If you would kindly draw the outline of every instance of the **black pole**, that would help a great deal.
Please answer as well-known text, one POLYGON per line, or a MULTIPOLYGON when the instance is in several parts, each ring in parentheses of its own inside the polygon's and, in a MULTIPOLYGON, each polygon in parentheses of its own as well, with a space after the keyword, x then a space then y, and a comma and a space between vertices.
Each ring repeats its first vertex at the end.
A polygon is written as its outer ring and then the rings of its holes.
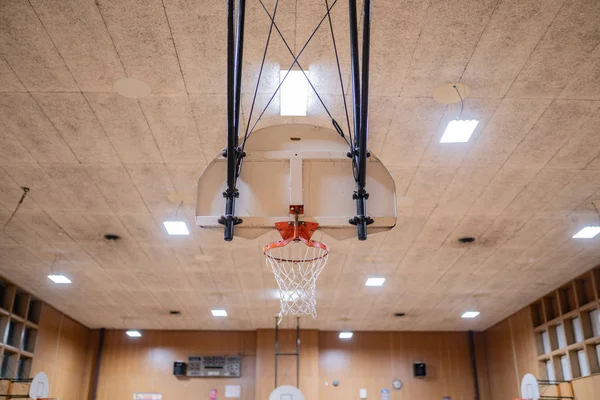
POLYGON ((96 363, 93 377, 90 400, 96 400, 97 396, 99 380, 99 376, 101 364, 102 354, 105 336, 105 330, 103 327, 99 332, 99 339, 97 351, 96 356, 96 363))
POLYGON ((237 26, 235 66, 235 100, 234 109, 235 141, 236 150, 239 144, 240 111, 241 109, 241 84, 242 78, 243 56, 244 35, 245 17, 245 12, 246 0, 239 0, 238 3, 237 26))
POLYGON ((358 147, 358 133, 360 129, 360 89, 358 43, 357 11, 356 0, 349 0, 349 15, 350 37, 351 67, 352 86, 353 108, 354 136, 354 148, 358 147))
POLYGON ((297 388, 299 388, 300 365, 300 334, 299 317, 297 317, 296 338, 296 363, 297 371, 296 369, 297 388))
POLYGON ((368 155, 367 147, 368 135, 368 106, 369 84, 370 38, 371 0, 364 0, 363 18, 362 57, 362 76, 359 80, 359 66, 356 9, 356 0, 349 0, 350 28, 350 38, 354 110, 354 126, 355 130, 354 147, 351 153, 356 183, 356 189, 352 197, 356 202, 357 215, 348 222, 357 226, 358 239, 362 241, 367 239, 367 227, 374 220, 367 215, 366 202, 369 196, 366 190, 367 159, 368 155))
POLYGON ((473 377, 473 382, 475 395, 474 400, 480 400, 480 392, 478 379, 478 375, 476 358, 476 354, 474 338, 474 332, 470 330, 468 333, 468 337, 470 354, 472 367, 473 377))
POLYGON ((278 354, 279 356, 278 349, 279 349, 278 342, 278 317, 275 317, 275 369, 274 373, 275 377, 275 388, 279 387, 278 386, 278 354))
MULTIPOLYGON (((219 223, 224 224, 224 240, 229 241, 233 240, 233 232, 236 221, 235 214, 235 199, 238 195, 236 187, 237 146, 236 119, 235 120, 236 107, 235 103, 236 97, 236 72, 237 59, 235 50, 236 48, 234 41, 234 0, 228 0, 227 41, 227 144, 227 148, 225 154, 227 158, 227 186, 223 194, 226 200, 225 215, 219 219, 219 223)), ((240 52, 242 48, 238 46, 240 52)))

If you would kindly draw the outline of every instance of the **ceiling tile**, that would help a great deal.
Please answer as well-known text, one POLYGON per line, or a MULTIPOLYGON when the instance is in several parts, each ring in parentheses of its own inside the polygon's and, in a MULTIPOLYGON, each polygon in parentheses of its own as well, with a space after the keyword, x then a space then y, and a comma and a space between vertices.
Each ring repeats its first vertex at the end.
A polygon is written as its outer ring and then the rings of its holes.
POLYGON ((566 1, 564 5, 534 50, 508 93, 510 97, 554 98, 559 95, 572 79, 574 71, 586 62, 600 42, 598 31, 600 24, 600 4, 595 0, 584 0, 580 1, 566 1))
POLYGON ((26 90, 20 81, 17 76, 3 57, 0 60, 0 92, 22 92, 26 91, 26 90))
POLYGON ((79 93, 38 93, 33 95, 45 114, 77 157, 80 162, 87 163, 120 163, 120 159, 102 127, 96 118, 85 97, 79 93))
POLYGON ((95 1, 53 0, 49 1, 39 0, 31 0, 31 4, 44 27, 82 91, 98 92, 103 91, 111 91, 114 82, 125 75, 124 71, 98 8, 95 1))
POLYGON ((527 134, 534 126, 542 114, 552 102, 547 100, 511 99, 503 99, 491 118, 475 141, 470 150, 463 160, 464 165, 492 167, 500 167, 507 159, 527 134))
POLYGON ((451 3, 443 1, 432 1, 427 11, 427 15, 411 61, 408 74, 402 90, 402 96, 431 96, 434 88, 449 82, 457 82, 461 77, 466 67, 467 60, 474 50, 492 13, 497 0, 478 1, 474 0, 459 0, 451 3))
POLYGON ((85 166, 78 164, 67 165, 55 164, 43 164, 42 166, 48 175, 62 190, 69 198, 74 210, 85 210, 88 212, 108 212, 110 209, 108 204, 101 194, 97 187, 87 174, 85 166))
POLYGON ((28 93, 5 93, 0 98, 0 118, 7 129, 38 162, 77 162, 76 157, 34 99, 28 93))
POLYGON ((126 3, 116 0, 102 0, 96 2, 105 22, 111 37, 128 76, 145 81, 149 84, 153 93, 169 93, 186 92, 167 18, 164 7, 160 1, 133 0, 126 3))
POLYGON ((128 171, 122 166, 104 165, 86 166, 86 171, 110 206, 112 210, 118 213, 143 213, 148 211, 136 187, 130 177, 128 171))
POLYGON ((149 126, 166 163, 195 163, 204 161, 203 148, 189 102, 187 95, 154 95, 139 101, 148 121, 149 126))
POLYGON ((17 0, 8 0, 0 2, 0 51, 26 88, 33 91, 78 91, 77 86, 59 53, 54 46, 44 27, 41 23, 30 3, 17 0))
POLYGON ((593 114, 600 106, 600 102, 558 100, 551 104, 533 128, 521 142, 507 161, 507 166, 522 168, 539 168, 544 166, 568 141, 593 114))
POLYGON ((502 98, 507 92, 541 38, 561 8, 565 0, 504 0, 498 2, 492 16, 481 37, 464 73, 464 82, 472 89, 474 97, 487 97, 502 98))
POLYGON ((163 162, 155 140, 138 101, 134 99, 128 99, 116 94, 102 93, 88 93, 87 97, 104 130, 124 163, 140 163, 163 162))

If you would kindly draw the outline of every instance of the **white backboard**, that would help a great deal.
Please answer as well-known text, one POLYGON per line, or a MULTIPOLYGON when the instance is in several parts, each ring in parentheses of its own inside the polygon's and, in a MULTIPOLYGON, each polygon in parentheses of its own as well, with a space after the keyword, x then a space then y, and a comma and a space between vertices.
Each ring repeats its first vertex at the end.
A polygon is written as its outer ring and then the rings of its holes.
MULTIPOLYGON (((245 149, 246 155, 238 182, 239 197, 236 201, 236 216, 244 221, 233 229, 236 236, 255 238, 273 230, 275 222, 289 221, 289 206, 303 204, 305 213, 301 220, 319 223, 319 230, 339 239, 356 237, 356 227, 347 222, 356 215, 356 202, 352 198, 355 187, 351 159, 347 157, 349 146, 334 130, 310 125, 277 125, 256 131, 249 137, 245 149)), ((369 195, 367 202, 367 213, 375 222, 367 228, 370 234, 392 229, 396 222, 396 196, 394 180, 384 165, 374 154, 368 158, 366 188, 369 195)), ((225 200, 222 194, 226 186, 226 158, 219 156, 209 164, 199 180, 196 215, 196 222, 200 227, 223 230, 218 220, 225 212, 225 200)))
POLYGON ((269 397, 269 400, 305 400, 303 393, 297 388, 293 386, 288 385, 284 385, 278 387, 273 391, 269 397))

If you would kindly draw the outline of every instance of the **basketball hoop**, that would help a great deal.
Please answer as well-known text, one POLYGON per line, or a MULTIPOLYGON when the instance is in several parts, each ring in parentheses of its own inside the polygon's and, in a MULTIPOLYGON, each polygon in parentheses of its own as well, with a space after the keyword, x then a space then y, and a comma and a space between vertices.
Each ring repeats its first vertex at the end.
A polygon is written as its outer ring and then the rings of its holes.
POLYGON ((273 271, 278 285, 281 309, 279 316, 291 315, 296 316, 311 314, 316 319, 316 281, 327 262, 330 251, 326 244, 311 240, 312 235, 318 227, 318 223, 298 221, 299 214, 303 214, 303 206, 290 206, 290 214, 294 216, 294 221, 276 223, 276 228, 282 236, 282 240, 270 243, 263 248, 267 264, 273 271))

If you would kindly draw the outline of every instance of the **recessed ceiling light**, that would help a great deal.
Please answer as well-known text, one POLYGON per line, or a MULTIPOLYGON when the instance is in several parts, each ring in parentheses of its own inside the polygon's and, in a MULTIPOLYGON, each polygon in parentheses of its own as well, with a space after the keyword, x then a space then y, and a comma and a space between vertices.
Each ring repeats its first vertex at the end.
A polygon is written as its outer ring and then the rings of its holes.
MULTIPOLYGON (((280 88, 280 116, 307 116, 308 94, 308 81, 303 72, 301 71, 286 71, 280 71, 280 82, 283 82, 280 88)), ((307 70, 306 75, 308 76, 309 72, 307 70)))
POLYGON ((216 317, 225 317, 228 315, 226 311, 227 310, 221 309, 214 309, 212 310, 211 311, 212 315, 216 317))
POLYGON ((339 333, 339 338, 342 339, 348 339, 352 338, 353 334, 353 332, 344 331, 339 333))
POLYGON ((123 96, 128 98, 132 98, 137 99, 149 96, 151 93, 151 88, 149 84, 141 80, 133 78, 129 78, 125 77, 127 78, 122 78, 116 81, 113 86, 114 91, 123 96))
POLYGON ((372 278, 368 278, 365 284, 367 286, 382 286, 384 283, 386 279, 381 277, 370 277, 372 278))
POLYGON ((467 143, 478 124, 478 120, 451 120, 448 124, 444 133, 439 143, 467 143))
POLYGON ((476 317, 481 313, 477 311, 467 311, 463 313, 461 317, 465 319, 471 319, 476 317))
POLYGON ((163 223, 169 235, 189 235, 189 231, 185 222, 183 221, 164 221, 163 223))
POLYGON ((49 276, 47 277, 55 283, 60 284, 69 284, 73 282, 68 278, 66 276, 62 275, 50 274, 52 275, 47 275, 49 276))
POLYGON ((105 234, 104 237, 107 241, 117 241, 121 239, 122 238, 118 235, 114 234, 105 234))
POLYGON ((127 332, 126 330, 126 335, 133 338, 138 338, 142 336, 141 332, 140 332, 136 330, 128 330, 127 332))
POLYGON ((588 239, 593 238, 600 233, 600 226, 586 226, 574 235, 572 238, 584 238, 588 239))

